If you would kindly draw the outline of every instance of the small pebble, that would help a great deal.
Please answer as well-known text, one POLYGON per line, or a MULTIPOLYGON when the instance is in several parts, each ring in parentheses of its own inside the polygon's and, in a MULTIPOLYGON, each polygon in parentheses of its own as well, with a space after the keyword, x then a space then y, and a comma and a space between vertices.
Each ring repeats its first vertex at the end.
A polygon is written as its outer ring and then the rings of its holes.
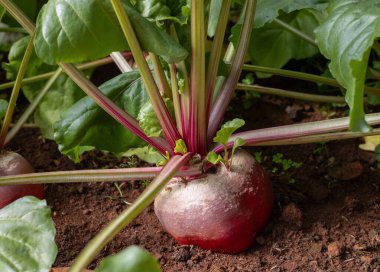
POLYGON ((331 242, 327 247, 327 251, 329 256, 332 257, 336 257, 340 256, 343 252, 343 245, 338 242, 331 242))

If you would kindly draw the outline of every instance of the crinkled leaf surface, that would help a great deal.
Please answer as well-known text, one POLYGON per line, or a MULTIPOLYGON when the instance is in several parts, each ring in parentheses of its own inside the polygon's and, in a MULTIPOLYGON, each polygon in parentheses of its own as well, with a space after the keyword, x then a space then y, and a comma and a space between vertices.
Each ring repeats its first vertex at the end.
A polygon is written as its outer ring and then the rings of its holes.
MULTIPOLYGON (((37 55, 47 63, 52 64, 63 62, 79 62, 103 57, 114 51, 122 51, 128 49, 128 45, 122 32, 110 1, 106 0, 89 0, 85 1, 67 0, 50 0, 42 9, 37 20, 37 24, 35 42, 37 55)), ((168 62, 178 61, 186 58, 188 53, 163 30, 158 27, 154 22, 150 22, 131 6, 128 0, 123 0, 124 6, 130 18, 139 40, 143 48, 148 51, 153 52, 161 56, 168 62)))
MULTIPOLYGON (((124 152, 130 148, 139 147, 143 146, 144 142, 116 121, 106 113, 89 97, 84 97, 76 103, 63 114, 61 120, 56 123, 54 127, 54 137, 59 146, 61 152, 75 158, 78 154, 77 153, 79 146, 93 146, 100 150, 105 150, 117 153, 124 152)), ((122 74, 108 81, 100 86, 100 90, 132 116, 136 118, 142 106, 149 99, 138 70, 126 73, 122 74)))
POLYGON ((350 128, 355 131, 369 131, 370 129, 364 118, 363 99, 365 78, 370 49, 375 39, 380 37, 380 2, 377 0, 368 0, 364 1, 354 0, 339 0, 337 1, 332 1, 328 9, 330 15, 325 22, 316 31, 316 37, 318 45, 321 51, 327 58, 331 60, 329 67, 331 72, 341 85, 347 90, 346 95, 346 100, 350 108, 350 128))
POLYGON ((223 124, 221 128, 217 133, 217 134, 213 139, 213 140, 215 143, 219 143, 225 145, 227 144, 228 140, 233 133, 238 129, 245 125, 245 121, 241 119, 235 118, 234 120, 228 121, 224 124, 223 124))
POLYGON ((140 13, 143 16, 151 20, 155 21, 157 25, 162 25, 166 20, 176 22, 180 24, 187 24, 187 18, 182 14, 181 9, 177 8, 186 5, 186 1, 178 1, 170 3, 170 1, 162 0, 136 0, 131 2, 136 8, 140 13))
MULTIPOLYGON (((150 101, 147 101, 141 108, 141 109, 137 117, 140 126, 143 130, 146 135, 150 137, 159 137, 163 135, 163 132, 159 121, 155 113, 152 105, 150 101)), ((168 109, 170 114, 171 114, 172 118, 174 117, 174 108, 173 104, 170 99, 166 98, 164 98, 164 100, 165 104, 168 109)))
POLYGON ((135 155, 136 156, 140 159, 151 164, 156 164, 164 159, 164 157, 157 150, 152 147, 148 145, 147 146, 136 148, 132 148, 127 151, 118 155, 123 156, 127 156, 127 157, 135 155))
MULTIPOLYGON (((310 57, 319 52, 319 51, 315 46, 311 45, 294 34, 285 30, 280 26, 273 22, 258 29, 254 29, 251 38, 250 44, 248 50, 250 57, 254 64, 269 67, 280 68, 292 59, 301 59, 310 57)), ((322 14, 318 11, 311 9, 303 9, 303 10, 293 12, 289 14, 284 14, 279 18, 288 24, 304 33, 310 37, 314 37, 313 31, 322 22, 322 14)))
POLYGON ((46 202, 33 197, 24 197, 12 203, 0 210, 0 268, 1 272, 22 272, 29 271, 48 272, 53 264, 57 254, 57 247, 54 240, 56 231, 51 216, 51 211, 46 202))
POLYGON ((318 8, 320 4, 327 1, 321 0, 257 0, 256 16, 255 14, 254 28, 260 28, 265 24, 273 21, 277 17, 279 16, 280 11, 287 13, 297 10, 308 8, 318 8))
POLYGON ((160 266, 157 260, 148 252, 144 250, 137 246, 131 246, 126 249, 113 256, 110 256, 104 259, 96 270, 96 272, 161 272, 160 266))

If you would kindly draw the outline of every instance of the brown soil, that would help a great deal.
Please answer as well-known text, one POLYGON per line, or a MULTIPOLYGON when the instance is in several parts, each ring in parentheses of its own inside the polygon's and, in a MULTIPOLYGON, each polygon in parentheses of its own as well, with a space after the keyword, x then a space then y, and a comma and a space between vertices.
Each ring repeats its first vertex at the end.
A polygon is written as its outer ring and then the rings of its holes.
MULTIPOLYGON (((163 271, 211 271, 215 272, 254 271, 380 271, 380 173, 373 154, 358 149, 359 139, 325 144, 314 144, 298 146, 255 148, 248 149, 262 159, 262 163, 272 180, 275 194, 275 203, 272 219, 266 228, 249 250, 239 255, 218 254, 190 246, 179 246, 169 235, 164 232, 156 218, 152 206, 146 210, 114 239, 100 254, 95 262, 132 244, 142 246, 154 254, 161 264, 163 271), (284 171, 280 165, 273 162, 272 157, 278 153, 282 153, 285 159, 303 163, 298 169, 294 167, 284 171)), ((123 201, 131 202, 144 190, 145 183, 137 181, 130 183, 119 182, 124 198, 120 195, 114 184, 107 183, 87 184, 59 184, 46 186, 46 195, 48 203, 52 208, 57 230, 57 241, 59 248, 59 254, 56 262, 56 266, 69 266, 80 251, 95 234, 128 206, 123 201)), ((126 159, 118 160, 97 152, 86 154, 82 163, 76 165, 59 153, 55 144, 38 136, 38 131, 29 129, 22 131, 9 147, 25 156, 33 165, 37 171, 49 171, 107 167, 116 168, 132 166, 139 163, 137 159, 130 160, 126 159)), ((240 115, 246 120, 251 120, 247 127, 259 127, 319 119, 327 115, 336 115, 333 108, 320 108, 316 106, 279 101, 265 96, 260 102, 256 102, 255 111, 240 115)), ((95 268, 96 262, 89 267, 95 268)))

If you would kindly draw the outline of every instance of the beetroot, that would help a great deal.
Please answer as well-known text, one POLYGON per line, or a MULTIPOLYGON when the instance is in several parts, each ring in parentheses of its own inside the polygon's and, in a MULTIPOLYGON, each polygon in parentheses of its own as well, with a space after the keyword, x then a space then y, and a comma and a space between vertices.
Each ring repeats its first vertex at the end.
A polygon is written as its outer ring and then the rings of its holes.
MULTIPOLYGON (((0 156, 0 176, 4 176, 22 174, 33 173, 34 171, 32 167, 26 159, 17 153, 5 151, 1 151, 0 156)), ((28 185, 6 186, 0 186, 0 208, 2 208, 15 200, 24 196, 31 195, 43 199, 44 197, 43 186, 39 184, 34 185, 28 185)))
POLYGON ((184 183, 179 179, 172 179, 155 200, 155 212, 164 228, 182 245, 194 245, 217 252, 230 253, 238 253, 248 248, 257 234, 265 225, 269 219, 272 211, 273 197, 271 184, 265 175, 263 170, 250 154, 242 150, 237 150, 234 156, 229 172, 221 163, 215 174, 208 174, 201 178, 184 183))

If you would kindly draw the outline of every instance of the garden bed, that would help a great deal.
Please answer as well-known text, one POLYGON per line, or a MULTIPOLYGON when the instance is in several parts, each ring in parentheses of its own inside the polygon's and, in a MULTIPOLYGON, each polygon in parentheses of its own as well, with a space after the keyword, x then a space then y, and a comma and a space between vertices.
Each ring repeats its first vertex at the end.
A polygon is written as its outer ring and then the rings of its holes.
MULTIPOLYGON (((273 182, 275 197, 274 211, 270 223, 249 250, 243 254, 233 255, 220 254, 189 246, 179 246, 161 227, 151 206, 146 210, 113 240, 102 252, 95 262, 108 255, 115 253, 128 246, 134 244, 141 246, 152 252, 161 264, 163 271, 211 271, 215 272, 230 271, 379 271, 380 266, 380 173, 373 154, 358 149, 361 140, 352 140, 323 144, 315 144, 281 147, 252 148, 248 149, 263 160, 262 164, 273 182), (283 171, 282 166, 272 161, 275 154, 282 154, 283 158, 303 165, 283 171), (279 169, 273 174, 274 167, 279 169)), ((80 251, 95 234, 127 206, 123 201, 132 202, 142 191, 147 184, 143 180, 130 183, 118 183, 124 197, 123 199, 114 183, 47 185, 46 190, 47 200, 53 211, 53 218, 56 224, 59 250, 56 266, 69 266, 80 251)), ((80 164, 75 164, 60 154, 55 143, 43 140, 39 135, 38 130, 25 129, 12 141, 9 148, 18 152, 27 158, 38 172, 47 171, 82 169, 118 168, 132 166, 141 163, 136 159, 124 159, 120 160, 95 152, 87 153, 80 164)), ((253 107, 255 111, 246 111, 241 117, 248 122, 248 128, 254 128, 321 119, 326 109, 321 110, 314 105, 291 103, 286 100, 265 96, 253 107), (260 111, 260 121, 256 117, 260 111)), ((330 107, 329 112, 334 114, 330 107)))

